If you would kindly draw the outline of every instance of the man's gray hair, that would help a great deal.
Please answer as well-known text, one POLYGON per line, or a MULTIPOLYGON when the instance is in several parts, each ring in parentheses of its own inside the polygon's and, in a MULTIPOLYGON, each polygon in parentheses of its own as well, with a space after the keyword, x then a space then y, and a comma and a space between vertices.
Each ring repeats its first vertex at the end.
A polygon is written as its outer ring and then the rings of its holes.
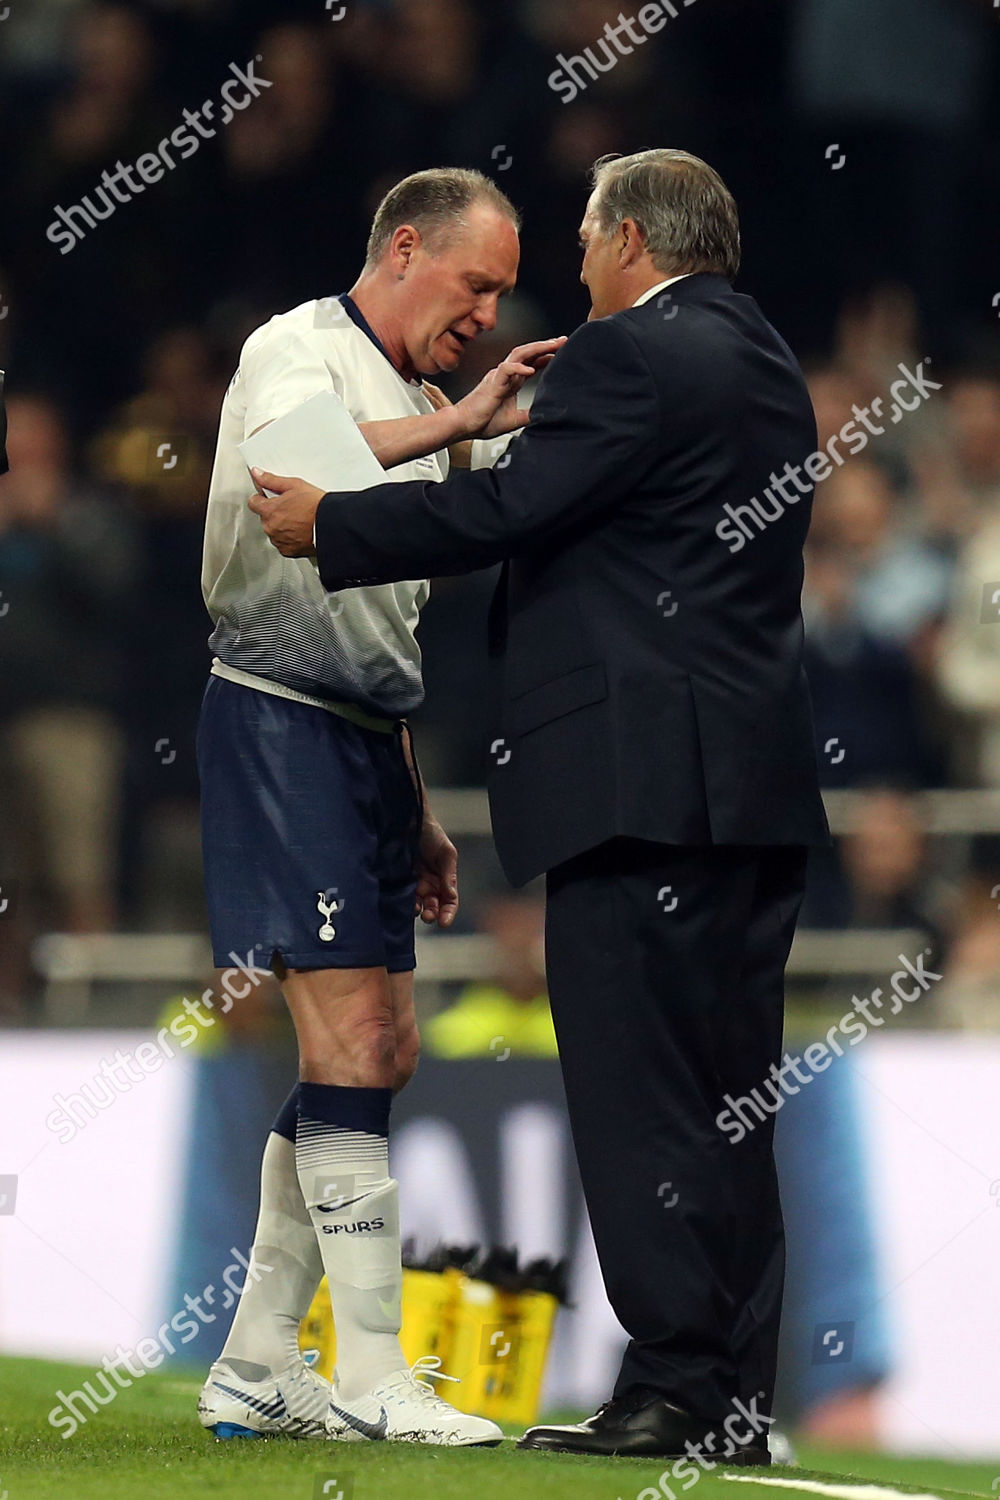
POLYGON ((433 253, 441 247, 448 227, 462 224, 467 210, 476 203, 486 203, 511 220, 516 230, 521 228, 521 217, 511 202, 490 178, 475 170, 459 168, 434 168, 412 174, 395 185, 384 197, 375 214, 367 247, 366 263, 369 268, 382 258, 397 228, 408 224, 416 228, 433 253))
POLYGON ((607 237, 628 217, 640 227, 655 267, 666 275, 688 272, 715 272, 733 280, 740 270, 740 239, 738 213, 733 197, 718 174, 705 161, 678 149, 653 149, 626 156, 606 156, 595 162, 591 181, 596 190, 595 213, 601 232, 607 237))

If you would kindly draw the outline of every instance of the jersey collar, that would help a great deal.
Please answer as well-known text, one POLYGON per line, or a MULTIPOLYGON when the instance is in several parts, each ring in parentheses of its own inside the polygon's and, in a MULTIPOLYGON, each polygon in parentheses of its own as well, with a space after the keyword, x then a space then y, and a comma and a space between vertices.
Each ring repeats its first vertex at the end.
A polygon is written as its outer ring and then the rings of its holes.
POLYGON ((341 293, 338 299, 344 307, 348 316, 373 344, 390 364, 399 378, 409 385, 421 386, 421 381, 405 381, 405 377, 401 376, 392 361, 385 347, 351 297, 349 293, 341 293))

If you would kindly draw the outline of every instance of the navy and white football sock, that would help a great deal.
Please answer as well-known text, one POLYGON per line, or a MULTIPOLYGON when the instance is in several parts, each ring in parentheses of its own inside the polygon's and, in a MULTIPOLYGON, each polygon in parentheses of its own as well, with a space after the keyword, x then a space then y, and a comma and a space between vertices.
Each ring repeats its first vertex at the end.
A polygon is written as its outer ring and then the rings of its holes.
POLYGON ((389 1176, 387 1134, 393 1090, 304 1083, 300 1084, 296 1161, 301 1191, 312 1220, 330 1290, 336 1335, 338 1391, 345 1400, 365 1393, 386 1376, 407 1367, 399 1341, 402 1279, 397 1183, 389 1176))
POLYGON ((296 1168, 296 1137, 298 1093, 297 1085, 280 1111, 265 1145, 261 1171, 260 1209, 251 1256, 251 1267, 220 1359, 244 1380, 257 1381, 279 1373, 299 1356, 298 1327, 308 1310, 324 1270, 312 1220, 305 1206, 296 1168), (261 1268, 257 1277, 251 1273, 254 1266, 261 1268))

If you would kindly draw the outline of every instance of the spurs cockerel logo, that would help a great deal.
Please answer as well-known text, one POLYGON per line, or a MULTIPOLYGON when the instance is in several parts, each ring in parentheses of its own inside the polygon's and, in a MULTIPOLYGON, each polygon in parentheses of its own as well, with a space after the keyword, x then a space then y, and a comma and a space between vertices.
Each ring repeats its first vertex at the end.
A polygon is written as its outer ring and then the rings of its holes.
POLYGON ((336 930, 330 920, 331 915, 336 913, 343 909, 344 899, 338 899, 336 895, 337 888, 329 888, 326 892, 322 891, 318 892, 317 910, 325 919, 318 931, 319 938, 325 942, 332 942, 336 937, 336 930))

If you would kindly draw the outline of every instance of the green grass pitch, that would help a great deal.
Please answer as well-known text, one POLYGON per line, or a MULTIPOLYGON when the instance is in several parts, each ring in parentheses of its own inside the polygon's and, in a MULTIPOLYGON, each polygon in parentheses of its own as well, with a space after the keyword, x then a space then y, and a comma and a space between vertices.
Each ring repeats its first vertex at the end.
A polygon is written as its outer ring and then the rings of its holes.
MULTIPOLYGON (((200 1379, 196 1373, 149 1374, 103 1409, 67 1441, 46 1422, 58 1388, 70 1391, 92 1372, 82 1368, 33 1360, 0 1358, 0 1496, 12 1500, 229 1500, 320 1500, 326 1481, 335 1481, 325 1495, 350 1500, 607 1500, 636 1500, 643 1490, 655 1489, 665 1465, 647 1460, 605 1460, 517 1451, 512 1441, 494 1450, 425 1450, 390 1444, 327 1444, 281 1440, 215 1442, 198 1424, 194 1410, 200 1379)), ((802 1452, 798 1469, 740 1470, 745 1475, 838 1483, 873 1483, 948 1500, 958 1493, 998 1500, 1000 1463, 952 1463, 931 1459, 810 1453, 802 1452)), ((685 1492, 675 1482, 677 1500, 685 1493, 699 1500, 793 1500, 806 1492, 736 1484, 709 1473, 685 1492)))

